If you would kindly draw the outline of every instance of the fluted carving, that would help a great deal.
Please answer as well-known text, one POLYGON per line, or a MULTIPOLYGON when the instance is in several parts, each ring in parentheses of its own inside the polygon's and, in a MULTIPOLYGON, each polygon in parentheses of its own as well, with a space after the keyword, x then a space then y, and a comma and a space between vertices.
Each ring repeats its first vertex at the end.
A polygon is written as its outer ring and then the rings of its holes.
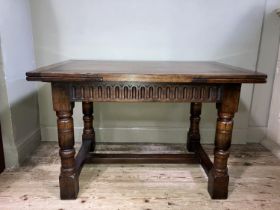
POLYGON ((186 84, 184 85, 180 84, 180 85, 164 83, 134 83, 126 82, 122 83, 98 82, 93 83, 73 83, 70 87, 70 93, 72 101, 83 100, 100 102, 105 101, 155 101, 178 102, 215 102, 220 100, 221 94, 221 87, 213 85, 190 85, 186 84))

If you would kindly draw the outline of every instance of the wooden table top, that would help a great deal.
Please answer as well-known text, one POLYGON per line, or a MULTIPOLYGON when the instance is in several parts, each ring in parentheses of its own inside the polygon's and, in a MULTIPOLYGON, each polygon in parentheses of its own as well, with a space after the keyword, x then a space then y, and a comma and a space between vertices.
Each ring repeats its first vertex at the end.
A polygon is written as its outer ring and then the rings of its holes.
POLYGON ((192 62, 178 61, 116 61, 82 60, 71 60, 59 63, 40 68, 34 71, 27 72, 26 75, 29 81, 60 82, 68 81, 71 82, 94 81, 110 81, 151 82, 163 82, 186 83, 265 83, 267 76, 264 74, 220 63, 208 61, 196 61, 192 62))

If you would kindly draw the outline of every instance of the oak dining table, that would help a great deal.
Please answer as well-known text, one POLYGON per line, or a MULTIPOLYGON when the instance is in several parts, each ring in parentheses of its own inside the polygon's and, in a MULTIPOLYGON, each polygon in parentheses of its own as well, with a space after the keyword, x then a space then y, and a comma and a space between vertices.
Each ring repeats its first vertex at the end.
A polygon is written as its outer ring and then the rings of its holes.
POLYGON ((212 199, 227 199, 229 178, 227 163, 229 157, 233 127, 233 118, 238 109, 241 87, 242 83, 265 83, 267 76, 261 73, 212 61, 120 61, 98 60, 69 60, 64 62, 58 63, 37 69, 26 73, 27 81, 38 81, 51 83, 53 108, 57 117, 58 141, 60 149, 59 154, 61 158, 61 169, 59 178, 60 192, 61 199, 76 199, 79 191, 79 176, 84 163, 184 163, 196 163, 201 165, 208 177, 208 191, 212 199), (147 102, 162 103, 191 103, 190 114, 190 126, 187 134, 186 147, 189 152, 185 154, 133 154, 95 153, 95 133, 93 125, 94 113, 93 102, 118 102, 143 103, 147 102), (216 132, 214 141, 214 161, 212 162, 200 143, 200 135, 199 126, 202 103, 212 103, 216 105, 217 111, 216 132), (74 146, 74 124, 72 116, 75 102, 82 102, 82 107, 84 127, 82 137, 82 144, 80 150, 76 153, 74 146))

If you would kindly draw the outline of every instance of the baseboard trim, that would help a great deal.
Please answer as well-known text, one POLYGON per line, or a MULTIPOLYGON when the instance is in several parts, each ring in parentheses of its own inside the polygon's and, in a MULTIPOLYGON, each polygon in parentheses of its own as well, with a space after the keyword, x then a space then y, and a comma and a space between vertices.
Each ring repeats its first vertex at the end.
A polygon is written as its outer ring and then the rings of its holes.
POLYGON ((280 145, 273 141, 274 140, 268 139, 263 139, 265 140, 261 141, 261 144, 269 150, 279 159, 280 159, 280 145))
POLYGON ((16 145, 17 147, 18 153, 18 157, 19 163, 20 165, 29 158, 33 151, 38 147, 40 143, 41 135, 40 129, 38 129, 36 130, 22 140, 21 139, 21 143, 16 145))
MULTIPOLYGON (((170 128, 161 127, 155 128, 149 128, 145 127, 139 128, 102 128, 98 127, 100 128, 95 128, 96 134, 96 138, 97 142, 118 142, 123 143, 127 142, 140 143, 185 143, 187 138, 187 129, 182 127, 170 128)), ((253 142, 257 143, 261 141, 260 135, 253 137, 254 139, 250 136, 248 139, 248 129, 236 128, 233 132, 233 137, 232 144, 240 144, 253 143, 253 142)), ((57 141, 57 127, 42 127, 41 129, 42 141, 57 141)), ((215 129, 211 128, 202 128, 201 131, 202 143, 214 143, 215 129)), ((83 128, 81 127, 75 127, 75 140, 80 143, 82 134, 83 128)), ((254 128, 254 133, 260 133, 263 131, 257 129, 259 128, 254 128)))

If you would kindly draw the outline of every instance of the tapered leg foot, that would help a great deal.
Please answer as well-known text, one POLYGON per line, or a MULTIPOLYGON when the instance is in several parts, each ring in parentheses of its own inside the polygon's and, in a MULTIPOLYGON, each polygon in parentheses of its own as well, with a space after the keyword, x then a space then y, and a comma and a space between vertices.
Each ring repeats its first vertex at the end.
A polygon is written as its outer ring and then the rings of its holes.
POLYGON ((211 170, 208 176, 208 191, 212 199, 227 199, 228 195, 228 191, 229 177, 228 175, 222 176, 218 176, 212 171, 211 170))
POLYGON ((76 199, 79 191, 79 184, 78 177, 74 175, 68 176, 66 176, 60 175, 59 179, 60 189, 60 198, 63 200, 69 200, 76 199))

